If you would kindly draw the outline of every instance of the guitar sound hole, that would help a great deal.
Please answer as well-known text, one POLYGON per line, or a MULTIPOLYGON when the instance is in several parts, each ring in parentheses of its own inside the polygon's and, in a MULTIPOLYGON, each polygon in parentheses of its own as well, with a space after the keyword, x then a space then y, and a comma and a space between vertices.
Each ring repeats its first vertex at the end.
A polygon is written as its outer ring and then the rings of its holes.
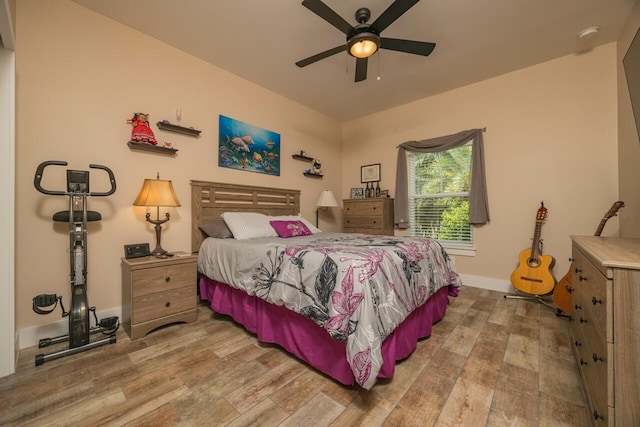
POLYGON ((536 268, 540 266, 540 260, 536 258, 530 258, 528 261, 528 265, 531 267, 536 268))

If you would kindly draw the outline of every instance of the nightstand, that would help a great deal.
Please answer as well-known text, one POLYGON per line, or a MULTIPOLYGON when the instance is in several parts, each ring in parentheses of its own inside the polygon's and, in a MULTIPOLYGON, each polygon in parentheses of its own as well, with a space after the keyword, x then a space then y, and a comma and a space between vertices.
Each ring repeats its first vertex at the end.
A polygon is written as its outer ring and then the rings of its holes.
POLYGON ((190 254, 185 256, 176 256, 164 259, 153 257, 147 257, 127 259, 122 258, 122 323, 131 340, 139 339, 158 327, 177 322, 191 322, 197 319, 197 254, 190 254))

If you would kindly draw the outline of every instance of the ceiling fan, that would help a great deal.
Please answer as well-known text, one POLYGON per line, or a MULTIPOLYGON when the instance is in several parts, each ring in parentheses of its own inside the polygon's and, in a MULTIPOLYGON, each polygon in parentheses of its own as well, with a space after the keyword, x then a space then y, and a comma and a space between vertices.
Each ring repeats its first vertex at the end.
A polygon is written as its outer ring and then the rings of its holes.
POLYGON ((367 77, 368 57, 372 55, 379 49, 385 49, 425 56, 429 55, 435 47, 435 43, 382 37, 381 32, 421 0, 396 0, 371 24, 367 24, 370 17, 370 10, 366 8, 359 8, 355 13, 355 18, 358 23, 355 27, 350 24, 324 3, 320 0, 304 0, 301 4, 338 29, 346 35, 346 44, 328 50, 296 62, 297 67, 303 67, 345 51, 356 58, 355 82, 364 81, 367 77))

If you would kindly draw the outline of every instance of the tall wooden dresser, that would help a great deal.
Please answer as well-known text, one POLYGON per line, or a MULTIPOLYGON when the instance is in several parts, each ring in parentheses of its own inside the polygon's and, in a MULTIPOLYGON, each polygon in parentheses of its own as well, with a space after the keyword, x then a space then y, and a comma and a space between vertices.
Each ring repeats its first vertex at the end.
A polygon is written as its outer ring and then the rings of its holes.
POLYGON ((574 305, 571 325, 572 343, 587 401, 589 416, 592 426, 640 426, 640 239, 628 239, 586 236, 572 236, 573 243, 572 258, 572 277, 574 290, 572 300, 574 305))
POLYGON ((380 198, 358 199, 347 199, 343 200, 343 232, 348 233, 359 233, 379 235, 394 235, 394 222, 393 199, 388 197, 378 197, 380 198))

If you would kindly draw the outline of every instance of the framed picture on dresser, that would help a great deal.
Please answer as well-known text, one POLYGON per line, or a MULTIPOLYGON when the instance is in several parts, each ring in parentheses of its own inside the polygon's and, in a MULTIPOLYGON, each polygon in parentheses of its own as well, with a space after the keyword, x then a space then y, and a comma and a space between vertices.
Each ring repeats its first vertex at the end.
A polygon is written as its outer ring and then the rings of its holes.
POLYGON ((351 188, 350 194, 350 198, 353 199, 360 199, 364 198, 364 193, 363 188, 351 188))

